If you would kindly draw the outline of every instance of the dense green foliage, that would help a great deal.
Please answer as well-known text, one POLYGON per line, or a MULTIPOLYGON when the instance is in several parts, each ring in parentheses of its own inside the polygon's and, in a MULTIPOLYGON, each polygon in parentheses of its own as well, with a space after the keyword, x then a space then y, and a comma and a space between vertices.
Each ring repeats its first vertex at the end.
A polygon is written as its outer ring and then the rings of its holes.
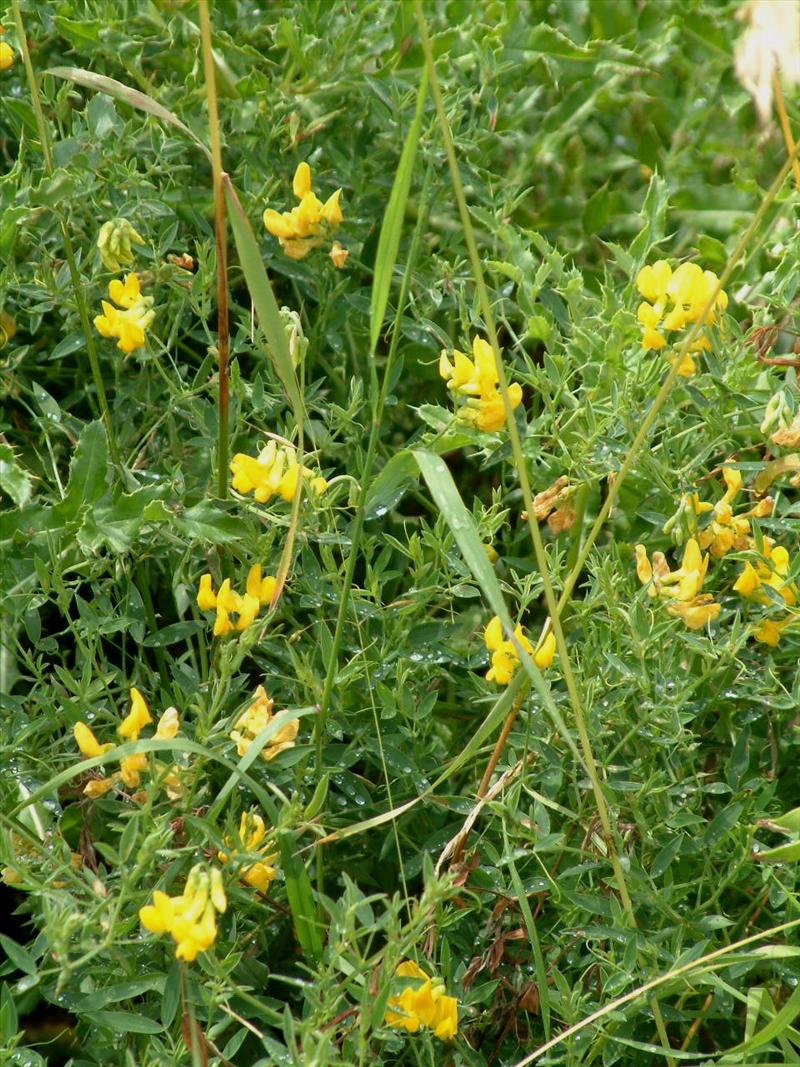
POLYGON ((387 212, 426 61, 411 2, 222 0, 211 8, 224 164, 252 226, 279 305, 298 312, 307 347, 297 369, 301 398, 291 402, 265 316, 253 318, 254 280, 230 238, 230 453, 257 454, 271 433, 297 444, 300 412, 306 464, 329 481, 326 493, 305 492, 295 524, 290 502, 218 491, 217 273, 211 165, 190 136, 116 97, 46 71, 80 67, 147 94, 210 143, 197 5, 171 0, 24 0, 20 4, 54 158, 48 168, 11 7, 1 17, 16 62, 0 76, 0 466, 0 706, 4 963, 0 964, 0 1064, 159 1065, 200 1063, 513 1065, 595 1011, 665 974, 655 992, 634 995, 535 1059, 548 1064, 800 1063, 797 925, 798 864, 757 862, 753 853, 785 842, 772 820, 800 804, 799 629, 789 624, 774 647, 752 639, 762 618, 782 619, 799 576, 797 448, 776 446, 759 425, 779 389, 785 425, 797 409, 794 320, 800 249, 791 177, 764 203, 787 155, 777 124, 762 131, 732 68, 736 5, 705 0, 425 1, 423 8, 509 379, 524 387, 516 419, 533 494, 565 477, 577 517, 558 533, 541 525, 552 583, 559 597, 612 484, 618 494, 561 615, 575 689, 613 826, 605 835, 561 655, 531 688, 523 668, 507 690, 488 681, 484 631, 501 595, 533 641, 548 615, 509 436, 457 422, 438 365, 440 348, 468 350, 486 330, 433 100, 426 101, 406 196, 387 212), (731 302, 694 377, 677 377, 630 469, 619 471, 671 365, 641 344, 636 276, 646 263, 692 259, 718 275, 762 203, 766 205, 725 287, 731 302), (755 546, 711 562, 705 588, 722 608, 712 624, 690 631, 638 582, 633 547, 641 541, 677 567, 689 532, 683 518, 663 532, 687 493, 719 502, 722 466, 741 471, 747 508, 769 488, 775 507, 751 522, 755 546), (182 965, 170 940, 142 931, 138 913, 156 889, 179 895, 194 864, 217 863, 248 809, 264 814, 276 876, 262 896, 222 866, 229 903, 212 948, 182 965), (143 238, 133 265, 155 313, 144 346, 126 355, 92 326, 112 278, 94 248, 102 224, 124 217, 143 238), (174 705, 181 721, 175 742, 142 737, 148 770, 135 797, 123 782, 93 800, 82 793, 88 780, 119 770, 112 755, 84 768, 72 731, 80 721, 113 743, 135 686, 157 717, 174 705), (337 270, 323 246, 293 261, 261 224, 263 209, 289 210, 296 165, 306 159, 322 201, 340 187, 346 264, 337 270), (459 1001, 459 1034, 451 1043, 383 1025, 395 966, 413 958, 459 1001), (203 573, 242 589, 252 564, 275 576, 290 532, 296 535, 284 594, 242 633, 218 637, 195 599, 203 573), (241 758, 230 736, 258 685, 299 718, 296 744, 263 761, 254 746, 241 758), (763 604, 740 597, 732 584, 766 537, 788 549, 790 571, 763 604), (475 794, 514 696, 521 703, 482 807, 475 794), (374 351, 369 332, 381 277, 392 283, 374 351), (182 768, 179 791, 158 782, 164 759, 182 768), (472 814, 462 857, 442 853, 472 814), (386 226, 402 223, 396 263, 387 255, 386 226), (710 962, 696 962, 749 936, 754 941, 710 962), (94 345, 108 411, 91 370, 94 345))

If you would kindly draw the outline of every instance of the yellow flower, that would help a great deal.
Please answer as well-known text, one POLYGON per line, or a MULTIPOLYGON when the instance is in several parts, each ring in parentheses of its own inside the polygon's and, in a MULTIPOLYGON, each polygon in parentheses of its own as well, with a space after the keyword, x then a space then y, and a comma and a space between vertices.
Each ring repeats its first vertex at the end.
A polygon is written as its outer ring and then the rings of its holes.
POLYGON ((716 619, 721 611, 721 605, 713 601, 711 594, 700 594, 688 602, 674 601, 667 604, 667 611, 671 614, 682 619, 688 628, 695 630, 704 627, 707 623, 716 619))
POLYGON ((413 961, 405 960, 398 965, 395 972, 396 977, 413 980, 415 984, 407 984, 401 993, 389 999, 384 1021, 387 1025, 415 1033, 423 1026, 432 1030, 437 1038, 449 1041, 456 1036, 458 1027, 458 1003, 456 998, 447 995, 441 980, 432 978, 413 961))
POLYGON ((742 474, 737 470, 725 467, 722 472, 726 487, 724 496, 714 505, 699 500, 697 494, 693 494, 688 497, 688 506, 697 515, 712 512, 710 522, 696 535, 701 549, 708 549, 714 558, 721 558, 731 550, 742 551, 752 546, 750 517, 765 517, 772 513, 773 499, 767 496, 745 512, 735 515, 733 511, 733 504, 742 489, 742 474))
MULTIPOLYGON (((342 223, 343 217, 339 202, 341 194, 340 188, 323 204, 312 190, 311 170, 306 162, 301 162, 296 169, 293 181, 293 193, 300 203, 290 211, 281 213, 267 208, 262 215, 266 230, 278 239, 285 254, 293 259, 302 259, 313 249, 322 245, 330 234, 342 223)), ((348 253, 338 245, 339 252, 331 251, 331 257, 337 267, 343 265, 348 253)))
POLYGON ((112 280, 109 285, 109 296, 120 307, 116 307, 102 300, 103 315, 95 316, 94 324, 100 335, 109 338, 118 338, 118 348, 128 354, 145 344, 145 331, 154 319, 155 313, 152 309, 153 297, 142 297, 138 277, 134 272, 125 277, 124 283, 117 279, 112 280))
MULTIPOLYGON (((252 492, 259 503, 267 503, 276 493, 289 503, 293 499, 301 470, 294 448, 288 445, 279 445, 271 439, 256 458, 240 453, 234 455, 229 468, 233 475, 232 486, 238 492, 244 494, 252 492)), ((322 495, 329 485, 323 477, 314 475, 314 471, 303 465, 302 470, 303 477, 310 480, 310 485, 315 495, 322 495)))
POLYGON ((138 689, 132 687, 130 691, 131 705, 131 710, 118 729, 119 735, 126 740, 137 740, 142 729, 146 725, 150 724, 153 720, 146 702, 138 689))
POLYGON ((690 538, 686 543, 680 568, 672 572, 662 552, 654 552, 652 565, 644 545, 638 544, 635 549, 637 575, 641 583, 647 587, 648 595, 652 597, 661 597, 666 600, 669 613, 682 619, 689 628, 696 629, 717 618, 721 609, 713 600, 710 594, 700 594, 708 566, 709 556, 703 555, 696 539, 690 538))
MULTIPOLYGON (((94 798, 102 796, 121 781, 129 789, 138 788, 141 782, 141 773, 148 771, 148 759, 146 753, 137 753, 121 758, 119 771, 104 779, 92 779, 84 788, 84 795, 94 798)), ((118 728, 118 732, 124 740, 138 740, 141 730, 153 720, 144 697, 135 687, 130 690, 131 710, 118 728)), ((99 744, 90 728, 83 723, 78 723, 74 728, 75 739, 84 758, 89 758, 100 755, 116 747, 113 743, 99 744)), ((161 740, 171 740, 177 735, 179 728, 179 718, 177 709, 169 708, 160 717, 154 738, 161 740)), ((180 795, 180 784, 177 777, 178 768, 174 767, 168 775, 160 780, 170 797, 180 795)), ((163 766, 156 761, 156 769, 163 771, 163 766)))
POLYGON ((212 586, 212 578, 211 574, 207 573, 201 576, 197 599, 197 603, 201 610, 214 610, 217 605, 217 597, 212 586))
POLYGON ((93 732, 87 725, 82 722, 78 722, 74 727, 73 731, 75 740, 83 757, 88 759, 102 755, 106 752, 115 747, 113 743, 99 744, 93 732))
POLYGON ((139 912, 140 923, 149 931, 156 934, 169 933, 176 943, 176 958, 194 961, 199 953, 210 948, 217 936, 216 914, 225 912, 227 904, 220 872, 217 868, 206 869, 204 865, 196 865, 190 872, 182 896, 171 897, 159 890, 154 891, 153 903, 142 907, 139 912))
POLYGON ((7 342, 13 339, 17 331, 15 320, 5 310, 0 310, 0 348, 4 347, 7 342))
POLYGON ((790 625, 794 620, 794 615, 788 615, 783 620, 764 619, 753 632, 753 637, 758 641, 772 647, 776 647, 779 642, 783 629, 790 625))
POLYGON ((270 603, 276 587, 276 579, 270 575, 262 578, 260 565, 253 565, 248 574, 245 593, 241 595, 232 589, 230 579, 225 579, 217 593, 213 588, 211 574, 205 574, 201 577, 196 601, 201 610, 217 610, 213 632, 215 636, 223 636, 235 631, 243 631, 257 619, 261 605, 270 603), (236 615, 235 622, 230 616, 236 615))
POLYGON ((338 241, 334 241, 329 254, 332 261, 336 269, 342 269, 349 255, 349 250, 343 247, 338 241))
MULTIPOLYGON (((718 278, 712 271, 704 271, 695 263, 683 263, 674 271, 665 259, 642 268, 636 279, 637 289, 644 299, 637 309, 637 318, 643 329, 642 346, 649 350, 659 350, 671 343, 665 335, 685 328, 691 324, 700 321, 703 309, 718 285, 718 278)), ((696 364, 690 353, 711 349, 709 339, 700 333, 681 360, 678 371, 681 376, 690 377, 696 372, 696 364)), ((728 303, 727 295, 721 289, 717 294, 711 308, 703 320, 703 325, 713 323, 718 313, 724 312, 728 303)), ((670 358, 673 363, 677 356, 673 354, 670 358)))
MULTIPOLYGON (((485 339, 475 335, 472 344, 473 359, 454 348, 452 364, 446 350, 441 351, 439 363, 439 375, 446 381, 448 389, 458 397, 466 397, 465 403, 456 410, 459 418, 485 432, 494 432, 501 429, 505 423, 505 410, 501 393, 498 388, 499 377, 493 349, 485 339)), ((517 382, 508 384, 508 395, 511 408, 515 409, 522 402, 522 388, 517 382)))
POLYGON ((763 587, 769 587, 779 594, 790 608, 796 603, 798 593, 796 584, 785 581, 791 569, 789 553, 783 546, 777 546, 765 538, 765 556, 761 559, 756 559, 755 566, 747 560, 733 587, 734 591, 765 606, 771 602, 769 594, 764 591, 763 587))
MULTIPOLYGON (((491 653, 492 666, 486 674, 486 680, 502 685, 509 683, 519 664, 519 658, 514 644, 509 640, 505 640, 501 620, 495 615, 486 626, 484 634, 485 645, 491 653)), ((555 637, 551 631, 547 633, 536 652, 519 623, 514 632, 515 637, 524 650, 533 657, 534 663, 541 669, 546 669, 552 664, 556 649, 555 637)))
POLYGON ((15 54, 13 50, 6 42, 0 41, 0 71, 6 71, 13 63, 15 58, 15 54))
MULTIPOLYGON (((277 853, 269 853, 270 844, 265 842, 266 830, 263 818, 257 813, 244 812, 240 818, 239 837, 243 852, 258 853, 261 857, 256 863, 243 866, 238 873, 244 882, 263 894, 267 891, 270 882, 274 880, 276 873, 272 863, 277 857, 277 853)), ((227 847, 232 848, 231 855, 219 851, 218 858, 223 864, 238 857, 230 838, 226 837, 223 841, 227 847)))
MULTIPOLYGON (((237 745, 237 752, 240 757, 245 755, 256 736, 267 726, 274 716, 272 710, 275 702, 268 697, 263 685, 259 685, 254 692, 255 699, 245 711, 240 715, 230 736, 237 745)), ((260 755, 266 761, 270 761, 283 750, 293 747, 299 730, 299 719, 291 719, 283 727, 270 737, 262 749, 260 755)))

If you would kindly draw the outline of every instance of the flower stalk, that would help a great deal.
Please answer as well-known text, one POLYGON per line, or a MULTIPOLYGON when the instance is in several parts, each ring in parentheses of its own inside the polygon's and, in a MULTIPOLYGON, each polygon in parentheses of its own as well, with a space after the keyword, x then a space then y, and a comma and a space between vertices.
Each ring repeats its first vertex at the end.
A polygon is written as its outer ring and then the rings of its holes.
POLYGON ((208 113, 211 152, 216 254, 217 308, 218 405, 217 492, 220 498, 226 498, 228 491, 229 386, 229 338, 227 260, 227 226, 225 209, 224 180, 227 176, 223 170, 215 72, 212 48, 212 34, 207 0, 200 0, 198 4, 208 113))

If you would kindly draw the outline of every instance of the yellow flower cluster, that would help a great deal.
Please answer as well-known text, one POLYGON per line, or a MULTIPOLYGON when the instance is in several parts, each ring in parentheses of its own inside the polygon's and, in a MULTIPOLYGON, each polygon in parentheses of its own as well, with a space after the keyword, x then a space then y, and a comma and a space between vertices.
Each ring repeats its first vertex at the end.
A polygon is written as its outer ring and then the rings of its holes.
MULTIPOLYGON (((467 397, 466 402, 458 408, 457 414, 460 419, 486 432, 499 431, 505 423, 505 412, 502 396, 498 388, 499 377, 493 349, 485 339, 475 335, 472 346, 473 359, 458 350, 453 349, 453 363, 449 359, 446 349, 441 351, 439 363, 439 374, 447 383, 447 387, 456 397, 467 397)), ((516 408, 522 401, 522 387, 517 383, 511 382, 508 387, 508 396, 512 408, 516 408)))
MULTIPOLYGON (((148 769, 147 753, 138 753, 120 759, 120 771, 106 778, 90 780, 84 789, 84 795, 94 798, 102 796, 121 781, 129 790, 140 787, 142 773, 148 769)), ((152 715, 144 698, 137 688, 130 688, 131 710, 116 731, 124 741, 136 741, 144 727, 153 722, 152 715)), ((115 748, 113 743, 99 743, 90 727, 83 722, 78 722, 74 728, 74 738, 83 757, 87 759, 97 757, 115 748)), ((164 712, 158 722, 154 738, 158 740, 173 740, 179 729, 179 717, 176 709, 172 706, 164 712)), ((162 780, 168 795, 173 799, 181 795, 181 788, 178 768, 174 766, 162 780)))
MULTIPOLYGON (((646 349, 660 350, 672 342, 666 335, 680 330, 700 320, 704 309, 718 287, 719 279, 712 271, 703 271, 697 263, 683 263, 673 271, 667 260, 660 260, 641 269, 636 280, 637 289, 644 299, 637 310, 637 317, 643 329, 642 345, 646 349)), ((678 374, 688 378, 696 372, 696 364, 691 354, 710 349, 711 345, 707 337, 701 331, 682 360, 678 374)), ((724 312, 729 302, 726 293, 720 289, 711 308, 703 320, 703 325, 712 324, 718 313, 724 312)))
MULTIPOLYGON (((339 203, 341 189, 336 190, 323 205, 311 188, 312 181, 311 170, 306 162, 301 162, 296 169, 293 181, 293 193, 300 203, 290 211, 281 213, 267 208, 263 214, 264 226, 271 235, 277 237, 285 254, 295 260, 303 259, 312 249, 322 246, 327 238, 342 223, 343 217, 339 203)), ((346 250, 339 246, 331 256, 336 266, 342 266, 347 255, 346 250)))
POLYGON ((127 354, 145 345, 145 332, 154 319, 155 313, 152 309, 153 297, 142 297, 138 275, 130 272, 126 277, 124 283, 118 279, 113 279, 108 286, 109 296, 118 307, 102 300, 103 314, 94 317, 94 324, 99 333, 105 338, 118 338, 117 348, 127 354))
POLYGON ((709 555, 703 555, 698 543, 693 537, 686 544, 680 568, 672 572, 663 553, 659 551, 654 552, 651 564, 644 544, 637 544, 635 549, 637 574, 641 583, 647 587, 649 597, 660 597, 666 600, 668 613, 682 619, 690 629, 699 629, 719 615, 721 607, 710 594, 700 593, 708 567, 709 555))
POLYGON ((262 606, 271 602, 276 586, 276 579, 272 576, 262 577, 260 564, 255 564, 249 571, 244 595, 240 594, 232 589, 230 579, 225 579, 216 593, 213 588, 212 576, 208 573, 201 576, 196 602, 199 608, 204 611, 217 610, 213 632, 215 636, 223 636, 235 631, 243 631, 256 619, 262 606), (236 615, 235 622, 230 616, 236 615))
MULTIPOLYGON (((263 685, 259 685, 255 691, 255 699, 238 719, 229 737, 237 744, 237 752, 240 757, 244 756, 255 738, 269 723, 273 717, 274 701, 268 697, 263 685)), ((262 749, 260 755, 266 761, 270 761, 280 752, 288 748, 294 747, 299 728, 299 719, 292 719, 269 739, 262 749)))
POLYGON ((275 440, 270 440, 256 458, 239 452, 233 456, 230 466, 233 475, 232 486, 238 492, 244 494, 252 492, 259 503, 266 503, 275 495, 280 495, 286 502, 293 499, 301 473, 309 482, 311 488, 316 495, 324 493, 328 487, 326 479, 298 463, 295 450, 289 445, 278 445, 275 440))
POLYGON ((244 812, 241 817, 238 836, 239 840, 235 843, 228 837, 224 837, 224 844, 231 850, 230 854, 220 851, 218 855, 219 862, 225 864, 231 861, 237 861, 240 857, 240 853, 257 853, 260 857, 256 863, 246 863, 240 867, 239 876, 243 881, 264 895, 277 874, 272 864, 278 854, 269 851, 271 846, 266 840, 266 830, 263 818, 257 813, 244 812), (237 851, 235 845, 239 846, 237 851))
MULTIPOLYGON (((743 597, 764 606, 774 604, 779 596, 790 609, 797 603, 798 591, 796 584, 786 580, 792 569, 789 553, 783 546, 776 545, 768 539, 764 539, 764 554, 760 557, 754 556, 754 562, 746 561, 742 570, 732 589, 743 597), (771 595, 766 589, 773 590, 771 595)), ((798 618, 798 612, 791 612, 779 621, 765 617, 753 633, 756 640, 774 647, 778 644, 782 631, 798 618)))
MULTIPOLYGON (((491 653, 492 666, 486 674, 486 680, 502 685, 509 684, 519 664, 518 653, 513 643, 505 638, 501 621, 498 616, 494 616, 486 626, 484 634, 485 645, 491 653)), ((556 650, 556 643, 552 630, 548 632, 535 651, 519 623, 514 632, 515 637, 524 650, 532 657, 537 667, 544 670, 552 664, 556 650)))
POLYGON ((194 961, 199 953, 210 948, 217 936, 216 914, 223 914, 228 906, 221 873, 218 868, 198 864, 191 869, 183 894, 171 897, 160 891, 154 891, 153 903, 142 907, 139 912, 140 921, 147 931, 157 934, 169 933, 177 944, 176 957, 190 962, 194 961))
POLYGON ((456 1036, 458 1027, 458 1003, 456 998, 447 995, 440 979, 432 978, 413 961, 406 960, 397 965, 395 977, 415 981, 403 989, 401 993, 389 999, 384 1021, 389 1026, 415 1033, 422 1027, 430 1028, 437 1037, 443 1040, 451 1040, 456 1036))
POLYGON ((743 482, 741 472, 735 469, 724 467, 722 472, 726 487, 724 495, 716 504, 700 501, 697 493, 691 494, 687 500, 695 516, 710 513, 710 522, 697 532, 697 541, 702 550, 708 549, 714 559, 722 558, 731 550, 742 551, 753 546, 751 534, 750 519, 770 516, 774 502, 771 497, 765 497, 749 509, 737 515, 733 511, 733 503, 741 491, 743 482))

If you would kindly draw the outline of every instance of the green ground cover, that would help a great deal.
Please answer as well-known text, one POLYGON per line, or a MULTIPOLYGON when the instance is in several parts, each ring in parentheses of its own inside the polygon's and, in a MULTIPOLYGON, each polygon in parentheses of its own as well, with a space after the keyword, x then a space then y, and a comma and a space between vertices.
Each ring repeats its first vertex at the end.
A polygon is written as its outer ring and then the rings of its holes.
MULTIPOLYGON (((305 1, 10 0, 0 15, 0 796, 0 1064, 149 1067, 183 1064, 289 1065, 764 1064, 800 1063, 799 912, 800 425, 797 387, 798 189, 780 122, 781 92, 761 120, 733 65, 746 24, 735 4, 696 0, 305 1)), ((788 136, 800 127, 789 65, 800 52, 795 3, 762 4, 748 18, 778 20, 766 55, 783 48, 788 136)))

